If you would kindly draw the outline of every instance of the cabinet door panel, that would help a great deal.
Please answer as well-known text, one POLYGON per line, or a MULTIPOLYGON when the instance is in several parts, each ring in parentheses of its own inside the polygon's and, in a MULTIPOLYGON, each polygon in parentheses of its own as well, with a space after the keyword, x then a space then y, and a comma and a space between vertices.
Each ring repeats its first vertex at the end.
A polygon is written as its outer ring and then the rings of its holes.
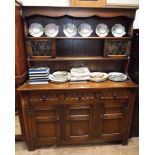
POLYGON ((66 105, 66 109, 65 107, 66 113, 66 128, 65 126, 66 132, 66 141, 69 142, 76 143, 80 142, 84 142, 89 141, 92 137, 93 130, 94 124, 93 126, 94 112, 94 105, 92 104, 79 104, 77 105, 66 105))
POLYGON ((34 145, 36 146, 47 145, 59 143, 61 136, 60 119, 60 107, 55 105, 37 105, 39 104, 38 101, 36 107, 35 104, 30 105, 29 109, 33 110, 32 111, 31 118, 32 131, 34 139, 34 145))
POLYGON ((104 139, 105 140, 106 138, 110 140, 121 140, 125 130, 126 130, 127 126, 127 122, 128 106, 128 100, 122 100, 118 101, 111 100, 107 101, 102 101, 102 102, 99 106, 99 123, 98 125, 99 129, 99 133, 98 137, 100 137, 100 139, 104 139))

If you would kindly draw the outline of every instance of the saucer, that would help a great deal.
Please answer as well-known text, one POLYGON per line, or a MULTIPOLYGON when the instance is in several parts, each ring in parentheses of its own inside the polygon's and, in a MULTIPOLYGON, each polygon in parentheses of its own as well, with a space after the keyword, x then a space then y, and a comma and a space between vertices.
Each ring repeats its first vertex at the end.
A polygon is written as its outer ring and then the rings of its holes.
POLYGON ((126 34, 125 29, 126 28, 122 25, 120 24, 116 24, 112 27, 111 31, 114 37, 121 37, 125 35, 126 34))
POLYGON ((109 31, 108 27, 106 27, 108 26, 102 23, 101 23, 96 26, 96 31, 95 29, 96 34, 100 37, 104 37, 108 35, 109 31))
POLYGON ((92 26, 86 23, 82 23, 78 28, 78 33, 83 37, 89 37, 93 31, 91 27, 92 26))
POLYGON ((42 25, 38 23, 34 23, 30 25, 29 30, 29 34, 34 37, 39 37, 43 35, 44 30, 42 25))
POLYGON ((77 33, 77 29, 75 25, 71 23, 67 23, 69 24, 63 25, 64 29, 63 27, 63 31, 65 35, 65 36, 70 37, 74 37, 77 33))
POLYGON ((51 23, 49 25, 48 23, 45 27, 44 32, 45 30, 45 35, 48 37, 53 37, 57 36, 57 35, 59 31, 59 26, 55 25, 57 24, 51 23))

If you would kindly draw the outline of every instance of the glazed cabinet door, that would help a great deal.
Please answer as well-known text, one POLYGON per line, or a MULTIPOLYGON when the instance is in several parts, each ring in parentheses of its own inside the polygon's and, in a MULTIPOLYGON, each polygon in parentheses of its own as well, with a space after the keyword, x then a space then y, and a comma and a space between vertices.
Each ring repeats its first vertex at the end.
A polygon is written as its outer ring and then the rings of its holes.
POLYGON ((33 143, 35 147, 47 145, 56 144, 60 142, 61 138, 61 127, 60 123, 61 119, 61 107, 58 105, 52 105, 41 102, 41 104, 38 104, 38 101, 35 105, 34 101, 33 104, 29 105, 28 110, 28 112, 31 124, 32 130, 33 143))
POLYGON ((66 120, 65 127, 65 137, 66 135, 65 141, 67 141, 67 143, 77 143, 86 142, 92 139, 93 138, 93 134, 94 128, 93 130, 94 124, 94 104, 67 104, 69 105, 65 105, 65 122, 66 120))

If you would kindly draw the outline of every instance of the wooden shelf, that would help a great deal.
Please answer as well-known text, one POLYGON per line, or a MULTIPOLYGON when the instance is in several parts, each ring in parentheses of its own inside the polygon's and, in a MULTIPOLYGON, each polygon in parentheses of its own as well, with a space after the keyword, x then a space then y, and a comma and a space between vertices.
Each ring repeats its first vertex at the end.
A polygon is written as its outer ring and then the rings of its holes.
POLYGON ((107 39, 120 39, 118 40, 123 39, 121 40, 127 39, 131 39, 131 37, 130 36, 127 36, 123 37, 26 37, 26 39, 31 40, 44 40, 57 39, 55 40, 60 39, 85 39, 83 40, 88 39, 93 39, 91 40, 95 39, 93 40, 107 39))
POLYGON ((128 57, 109 57, 95 56, 97 57, 93 56, 95 57, 62 57, 50 58, 52 59, 47 58, 43 59, 42 57, 42 59, 38 58, 30 58, 27 60, 32 61, 68 61, 83 60, 121 60, 119 59, 123 60, 121 59, 126 60, 128 60, 128 57))

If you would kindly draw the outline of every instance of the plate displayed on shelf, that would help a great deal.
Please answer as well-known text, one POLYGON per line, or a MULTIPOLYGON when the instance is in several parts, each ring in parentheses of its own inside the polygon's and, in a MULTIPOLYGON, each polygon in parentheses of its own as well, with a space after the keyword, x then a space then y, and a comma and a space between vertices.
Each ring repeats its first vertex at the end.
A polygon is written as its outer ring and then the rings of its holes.
POLYGON ((83 37, 88 37, 92 34, 93 30, 92 31, 91 25, 90 25, 86 23, 82 23, 78 28, 78 33, 83 37))
POLYGON ((57 36, 57 35, 59 31, 59 26, 55 25, 57 24, 51 23, 49 25, 48 23, 45 27, 44 32, 45 30, 45 35, 48 37, 53 37, 57 36))
POLYGON ((116 24, 112 27, 111 31, 114 37, 121 37, 125 35, 126 34, 125 29, 126 28, 122 25, 120 24, 116 24))
POLYGON ((108 75, 108 79, 112 81, 125 81, 127 79, 127 75, 123 73, 119 72, 110 72, 108 75))
POLYGON ((108 26, 102 23, 101 23, 97 25, 95 30, 96 34, 100 37, 104 37, 108 35, 109 31, 108 27, 106 27, 108 26))
POLYGON ((106 80, 107 80, 108 76, 108 74, 103 72, 91 72, 90 75, 90 81, 97 82, 102 82, 106 80))
POLYGON ((34 23, 30 25, 29 30, 29 34, 34 37, 39 37, 43 35, 44 30, 42 25, 38 23, 34 23))
POLYGON ((64 25, 63 26, 63 31, 65 35, 65 36, 70 37, 74 37, 77 33, 77 29, 75 25, 71 23, 69 23, 64 25))

